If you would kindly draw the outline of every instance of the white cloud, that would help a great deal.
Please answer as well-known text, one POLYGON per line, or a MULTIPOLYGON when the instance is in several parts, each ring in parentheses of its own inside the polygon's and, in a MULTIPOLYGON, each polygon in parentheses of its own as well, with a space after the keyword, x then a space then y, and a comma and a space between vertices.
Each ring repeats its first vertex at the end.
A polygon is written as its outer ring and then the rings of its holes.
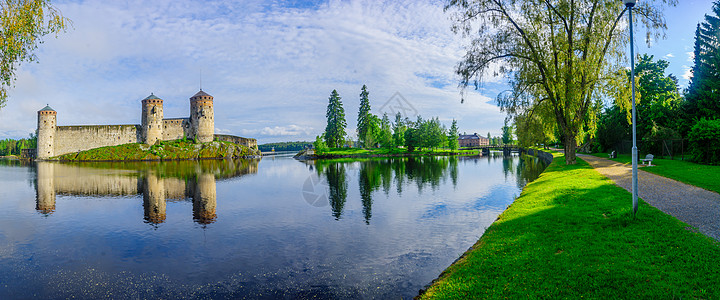
POLYGON ((682 67, 684 71, 684 73, 680 76, 684 79, 689 81, 692 77, 692 70, 689 66, 683 65, 682 67))
POLYGON ((0 111, 0 130, 6 134, 34 130, 37 110, 48 103, 57 111, 59 125, 84 124, 131 124, 140 122, 140 100, 152 92, 164 99, 166 118, 187 116, 189 108, 188 98, 199 89, 201 71, 203 89, 215 97, 216 126, 226 133, 258 138, 260 143, 285 140, 311 140, 325 128, 325 108, 329 94, 335 88, 343 98, 350 133, 354 132, 360 88, 364 84, 368 85, 373 108, 377 109, 396 92, 403 93, 423 117, 439 116, 441 120, 457 119, 461 127, 474 132, 499 131, 504 117, 496 107, 484 103, 490 99, 472 91, 465 104, 461 104, 454 67, 462 54, 462 40, 450 32, 450 22, 442 9, 442 3, 419 3, 412 1, 333 1, 309 8, 290 8, 262 1, 247 1, 228 3, 221 1, 110 1, 91 0, 80 3, 58 4, 64 15, 73 20, 74 28, 57 39, 48 38, 38 52, 39 64, 23 64, 7 107, 0 111))
POLYGON ((665 58, 671 58, 676 57, 671 53, 669 53, 665 55, 665 58))

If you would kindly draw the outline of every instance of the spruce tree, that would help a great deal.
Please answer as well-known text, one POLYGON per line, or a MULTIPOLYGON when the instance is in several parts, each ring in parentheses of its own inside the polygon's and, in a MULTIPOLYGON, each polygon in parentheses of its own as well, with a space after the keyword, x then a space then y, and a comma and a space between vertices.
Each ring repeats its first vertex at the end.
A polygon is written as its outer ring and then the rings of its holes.
POLYGON ((695 35, 693 75, 686 96, 686 102, 684 106, 685 117, 685 121, 681 129, 681 134, 686 135, 695 122, 701 118, 708 118, 712 119, 720 117, 720 82, 720 40, 720 1, 716 1, 713 6, 713 15, 705 15, 705 20, 697 26, 695 35))
POLYGON ((357 121, 357 127, 358 139, 364 148, 365 146, 365 137, 367 136, 368 124, 370 116, 371 107, 369 101, 369 93, 366 86, 367 85, 363 85, 361 90, 360 97, 360 103, 357 121))
POLYGON ((395 121, 393 125, 393 138, 394 146, 396 147, 405 145, 405 134, 406 128, 407 128, 400 112, 398 112, 395 117, 395 121))
POLYGON ((333 90, 330 96, 326 114, 327 122, 325 133, 325 139, 327 147, 335 148, 342 147, 346 135, 345 131, 346 125, 345 114, 340 97, 336 90, 333 90))
POLYGON ((457 124, 457 120, 453 119, 449 133, 447 142, 448 146, 451 150, 457 150, 459 147, 459 142, 458 140, 459 136, 459 132, 457 124))

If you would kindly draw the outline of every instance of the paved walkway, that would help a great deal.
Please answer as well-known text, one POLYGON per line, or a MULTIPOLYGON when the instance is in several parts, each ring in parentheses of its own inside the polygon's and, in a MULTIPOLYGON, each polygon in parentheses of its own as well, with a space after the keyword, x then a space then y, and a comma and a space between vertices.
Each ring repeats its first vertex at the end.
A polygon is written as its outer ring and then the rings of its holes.
MULTIPOLYGON (((638 173, 638 192, 641 199, 664 212, 673 216, 686 223, 696 227, 704 234, 720 241, 720 194, 647 172, 639 168, 638 173)), ((613 181, 619 186, 631 192, 632 180, 632 170, 631 166, 606 159, 588 155, 577 155, 594 167, 597 171, 613 181)))

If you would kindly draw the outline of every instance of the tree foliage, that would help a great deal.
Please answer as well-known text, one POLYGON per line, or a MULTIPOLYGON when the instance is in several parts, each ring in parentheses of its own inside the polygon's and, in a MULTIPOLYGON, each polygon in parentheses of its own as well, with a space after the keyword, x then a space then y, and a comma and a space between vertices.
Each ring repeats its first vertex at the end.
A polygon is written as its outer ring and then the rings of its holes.
POLYGON ((443 147, 447 144, 447 129, 442 125, 437 117, 425 121, 421 116, 418 116, 417 120, 414 122, 407 120, 405 122, 407 126, 407 130, 405 132, 405 147, 410 151, 423 148, 428 149, 432 148, 433 149, 443 147))
POLYGON ((336 90, 332 90, 326 112, 327 124, 325 132, 325 141, 328 147, 335 148, 341 147, 343 146, 346 134, 345 131, 347 124, 346 124, 344 108, 343 109, 341 98, 336 90))
POLYGON ((397 146, 396 147, 405 145, 405 132, 407 128, 403 119, 401 113, 398 112, 395 117, 395 120, 393 124, 393 138, 394 146, 397 146))
POLYGON ((8 96, 8 91, 16 78, 16 71, 21 62, 29 62, 36 61, 37 57, 34 52, 42 42, 42 37, 52 33, 57 34, 67 28, 69 20, 61 15, 59 10, 52 6, 49 0, 2 0, 0 4, 0 47, 2 54, 0 61, 0 108, 4 107, 8 96))
POLYGON ((650 133, 653 127, 657 127, 659 123, 661 127, 676 128, 677 114, 681 99, 678 90, 678 81, 676 77, 672 75, 665 75, 665 71, 669 64, 666 60, 661 60, 653 61, 653 56, 642 55, 636 66, 636 75, 638 78, 637 90, 640 96, 636 98, 637 116, 637 128, 638 136, 644 136, 650 133))
POLYGON ((502 129, 502 143, 505 144, 511 144, 513 140, 513 132, 512 127, 511 127, 506 124, 502 129))
POLYGON ((700 119, 693 127, 689 134, 690 146, 690 153, 693 161, 708 164, 720 164, 720 120, 714 120, 700 119))
POLYGON ((453 118, 450 129, 448 133, 447 140, 448 147, 452 150, 457 150, 459 147, 459 130, 457 125, 457 121, 453 118))
POLYGON ((685 101, 683 108, 685 121, 681 126, 680 130, 682 134, 687 133, 700 118, 715 119, 720 117, 720 1, 714 1, 711 15, 705 15, 705 19, 702 23, 698 24, 695 35, 694 54, 694 65, 692 69, 693 76, 685 96, 685 101))
POLYGON ((372 146, 370 145, 365 145, 365 138, 367 135, 368 125, 370 121, 371 115, 371 109, 369 101, 369 93, 367 90, 367 86, 363 85, 361 90, 360 97, 360 104, 358 113, 357 124, 357 130, 358 138, 362 146, 365 147, 372 146))
POLYGON ((325 138, 324 134, 320 136, 316 136, 316 138, 314 142, 313 143, 313 147, 317 153, 318 152, 321 153, 327 150, 327 146, 324 140, 325 140, 325 138))
MULTIPOLYGON (((584 1, 562 0, 450 0, 445 9, 454 11, 454 31, 473 38, 463 59, 457 66, 463 88, 473 83, 476 89, 488 73, 508 76, 513 91, 497 96, 501 108, 511 116, 526 115, 529 120, 537 114, 543 122, 554 122, 564 138, 566 164, 574 164, 576 143, 594 130, 603 84, 608 74, 619 68, 627 35, 623 16, 626 8, 618 0, 592 0, 584 1)), ((648 30, 648 36, 658 37, 659 33, 666 28, 662 10, 664 4, 674 5, 677 0, 662 0, 654 3, 640 2, 634 10, 648 30)))
POLYGON ((299 151, 310 147, 314 144, 312 142, 298 141, 294 142, 283 142, 269 143, 258 145, 258 149, 263 152, 272 151, 270 150, 281 151, 299 151))
POLYGON ((377 141, 381 147, 386 148, 391 148, 395 146, 393 142, 394 141, 392 133, 391 124, 387 115, 385 113, 379 123, 379 132, 377 135, 377 141))
POLYGON ((13 139, 6 139, 0 140, 0 156, 14 155, 19 156, 21 155, 21 149, 32 149, 37 148, 37 136, 31 133, 29 138, 25 138, 17 140, 13 139))

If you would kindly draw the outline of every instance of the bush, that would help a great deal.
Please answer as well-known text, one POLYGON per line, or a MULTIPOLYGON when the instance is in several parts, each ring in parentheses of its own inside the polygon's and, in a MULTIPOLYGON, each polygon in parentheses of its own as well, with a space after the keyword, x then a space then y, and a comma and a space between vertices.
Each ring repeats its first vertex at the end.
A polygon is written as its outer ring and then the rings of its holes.
MULTIPOLYGON (((659 126, 653 121, 653 125, 650 130, 643 138, 643 152, 663 156, 667 151, 663 150, 664 145, 663 143, 668 140, 677 140, 681 139, 681 135, 672 129, 660 126, 659 126)), ((672 153, 666 153, 668 154, 672 156, 672 153)))
POLYGON ((691 159, 696 162, 707 164, 720 164, 720 120, 711 120, 701 119, 692 128, 689 135, 691 159))
POLYGON ((317 155, 327 150, 328 148, 324 141, 324 135, 326 134, 322 133, 324 134, 320 136, 316 136, 316 139, 314 143, 313 141, 313 146, 317 155))

